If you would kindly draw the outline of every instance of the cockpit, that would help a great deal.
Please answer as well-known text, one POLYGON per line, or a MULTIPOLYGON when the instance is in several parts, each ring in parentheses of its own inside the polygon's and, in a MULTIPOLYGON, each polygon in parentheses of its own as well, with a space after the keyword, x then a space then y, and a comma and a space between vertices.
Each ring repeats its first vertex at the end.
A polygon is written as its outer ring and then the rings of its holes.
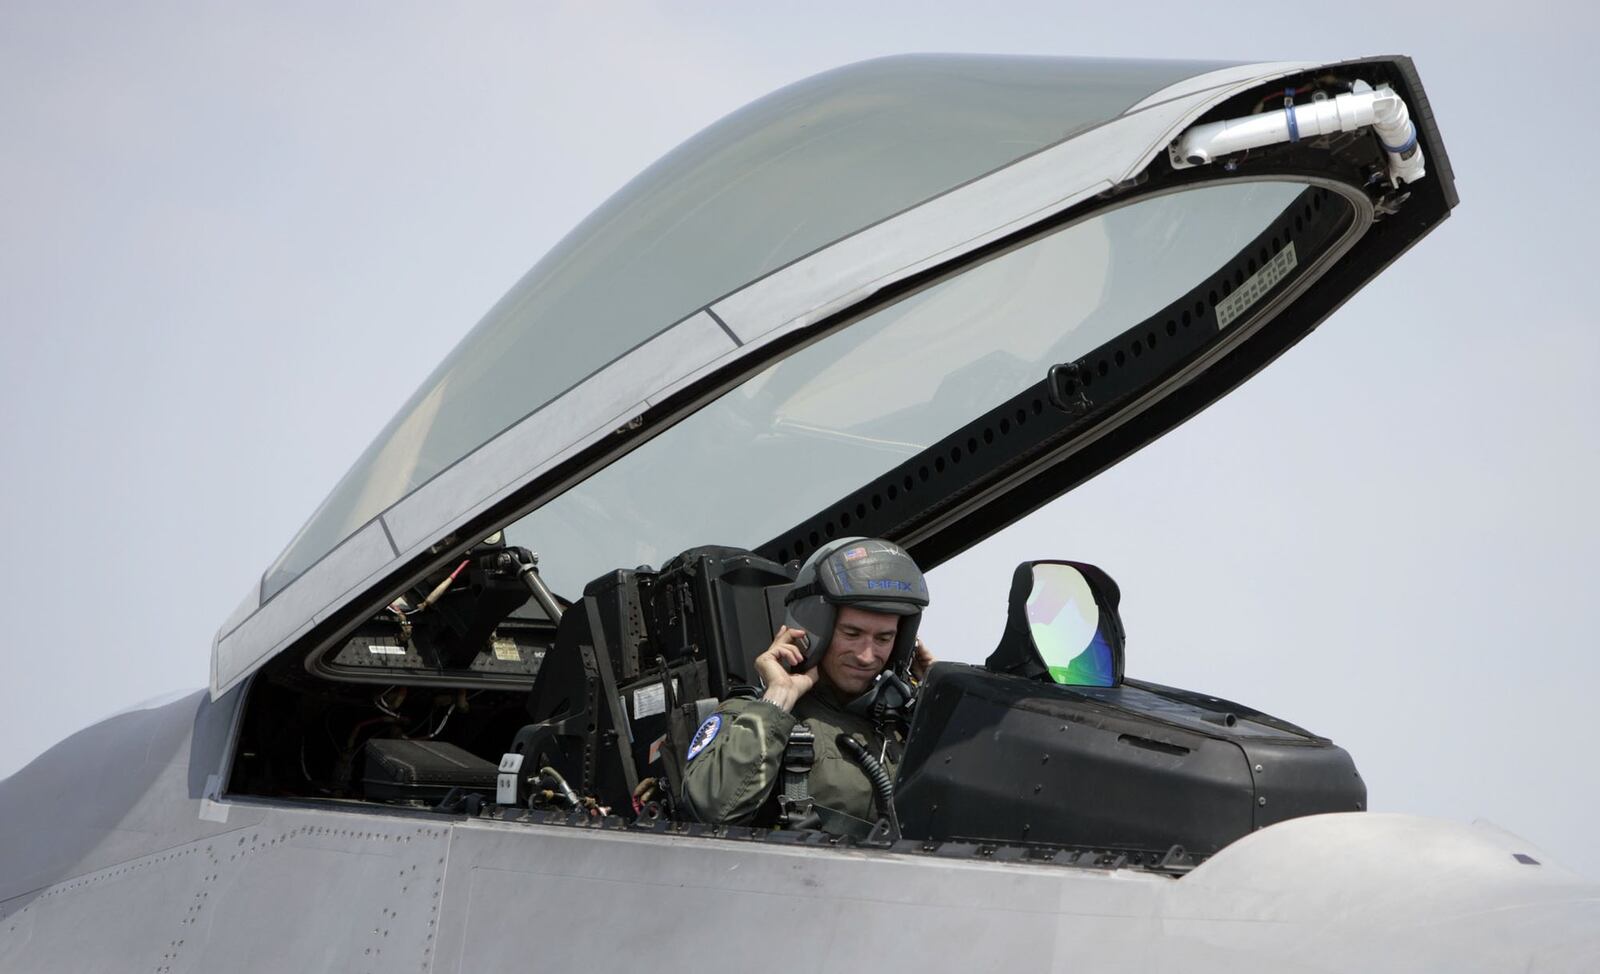
MULTIPOLYGON (((692 734, 720 700, 758 683, 752 663, 779 627, 797 563, 780 564, 751 551, 714 545, 688 549, 657 568, 614 569, 592 580, 571 601, 552 594, 532 553, 495 536, 472 548, 460 562, 422 580, 340 644, 297 664, 265 671, 250 692, 231 790, 236 795, 286 797, 518 820, 677 828, 693 820, 679 800, 692 734)), ((937 663, 914 694, 874 719, 897 722, 906 747, 890 798, 896 813, 869 835, 827 836, 883 843, 964 841, 1050 849, 1104 850, 1187 867, 1254 829, 1297 815, 1361 809, 1366 791, 1347 753, 1301 728, 1229 701, 1127 678, 1119 589, 1106 571, 1079 561, 1038 561, 1017 566, 998 642, 984 665, 937 663)))

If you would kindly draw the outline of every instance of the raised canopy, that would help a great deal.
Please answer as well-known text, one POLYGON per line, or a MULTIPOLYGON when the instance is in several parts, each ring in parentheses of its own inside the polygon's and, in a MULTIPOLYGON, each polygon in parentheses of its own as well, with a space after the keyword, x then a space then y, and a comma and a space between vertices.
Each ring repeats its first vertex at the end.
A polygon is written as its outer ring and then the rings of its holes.
MULTIPOLYGON (((277 653, 396 577, 405 565, 509 501, 529 511, 608 465, 613 451, 633 448, 611 433, 646 417, 663 428, 790 353, 808 327, 1049 219, 1133 179, 1187 126, 1212 107, 1256 85, 1314 65, 1278 63, 1227 67, 1205 63, 915 55, 857 64, 798 83, 731 115, 673 151, 610 199, 527 274, 408 400, 219 632, 213 662, 213 692, 223 692, 277 653)), ((815 511, 798 508, 779 517, 795 524, 815 511)))

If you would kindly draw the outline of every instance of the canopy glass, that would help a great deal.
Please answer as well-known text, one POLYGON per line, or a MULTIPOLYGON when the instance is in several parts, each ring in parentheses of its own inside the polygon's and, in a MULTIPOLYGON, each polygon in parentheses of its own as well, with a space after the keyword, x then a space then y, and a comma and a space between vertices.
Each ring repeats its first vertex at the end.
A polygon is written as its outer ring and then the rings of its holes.
MULTIPOLYGON (((358 528, 449 466, 627 351, 713 301, 827 244, 1111 118, 1165 87, 1222 65, 1199 62, 923 55, 883 59, 842 68, 792 85, 732 114, 680 146, 628 184, 564 239, 502 299, 400 409, 266 573, 262 595, 270 597, 358 528)), ((827 420, 821 405, 796 414, 827 420)))
POLYGON ((507 529, 510 540, 541 553, 541 573, 558 593, 576 598, 585 582, 613 568, 659 563, 691 546, 712 543, 754 548, 1043 378, 1052 364, 1071 361, 1133 327, 1183 295, 1254 239, 1306 188, 1298 182, 1255 182, 1217 185, 1151 198, 1092 216, 883 308, 775 364, 507 529))

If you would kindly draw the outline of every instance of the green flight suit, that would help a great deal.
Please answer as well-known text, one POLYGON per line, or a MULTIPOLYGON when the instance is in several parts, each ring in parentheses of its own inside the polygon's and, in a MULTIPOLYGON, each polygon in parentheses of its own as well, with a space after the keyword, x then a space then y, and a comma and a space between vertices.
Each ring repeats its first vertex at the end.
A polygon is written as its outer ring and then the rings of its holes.
POLYGON ((719 824, 771 824, 769 800, 782 789, 783 759, 791 728, 802 720, 815 736, 815 758, 807 782, 809 794, 817 805, 872 823, 880 817, 871 783, 859 765, 839 748, 835 738, 845 732, 856 738, 892 777, 901 743, 893 734, 888 740, 868 718, 848 712, 831 688, 819 685, 799 699, 791 714, 764 700, 730 699, 696 733, 684 774, 683 799, 689 813, 703 822, 719 824))

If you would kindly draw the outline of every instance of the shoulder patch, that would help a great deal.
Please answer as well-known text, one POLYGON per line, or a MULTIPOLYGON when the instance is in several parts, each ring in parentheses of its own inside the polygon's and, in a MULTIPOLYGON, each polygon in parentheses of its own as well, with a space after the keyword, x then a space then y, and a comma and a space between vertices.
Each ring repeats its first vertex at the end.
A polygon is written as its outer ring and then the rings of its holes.
POLYGON ((698 728, 691 740, 687 753, 686 760, 692 760, 714 740, 720 730, 722 720, 720 714, 713 714, 698 728))

